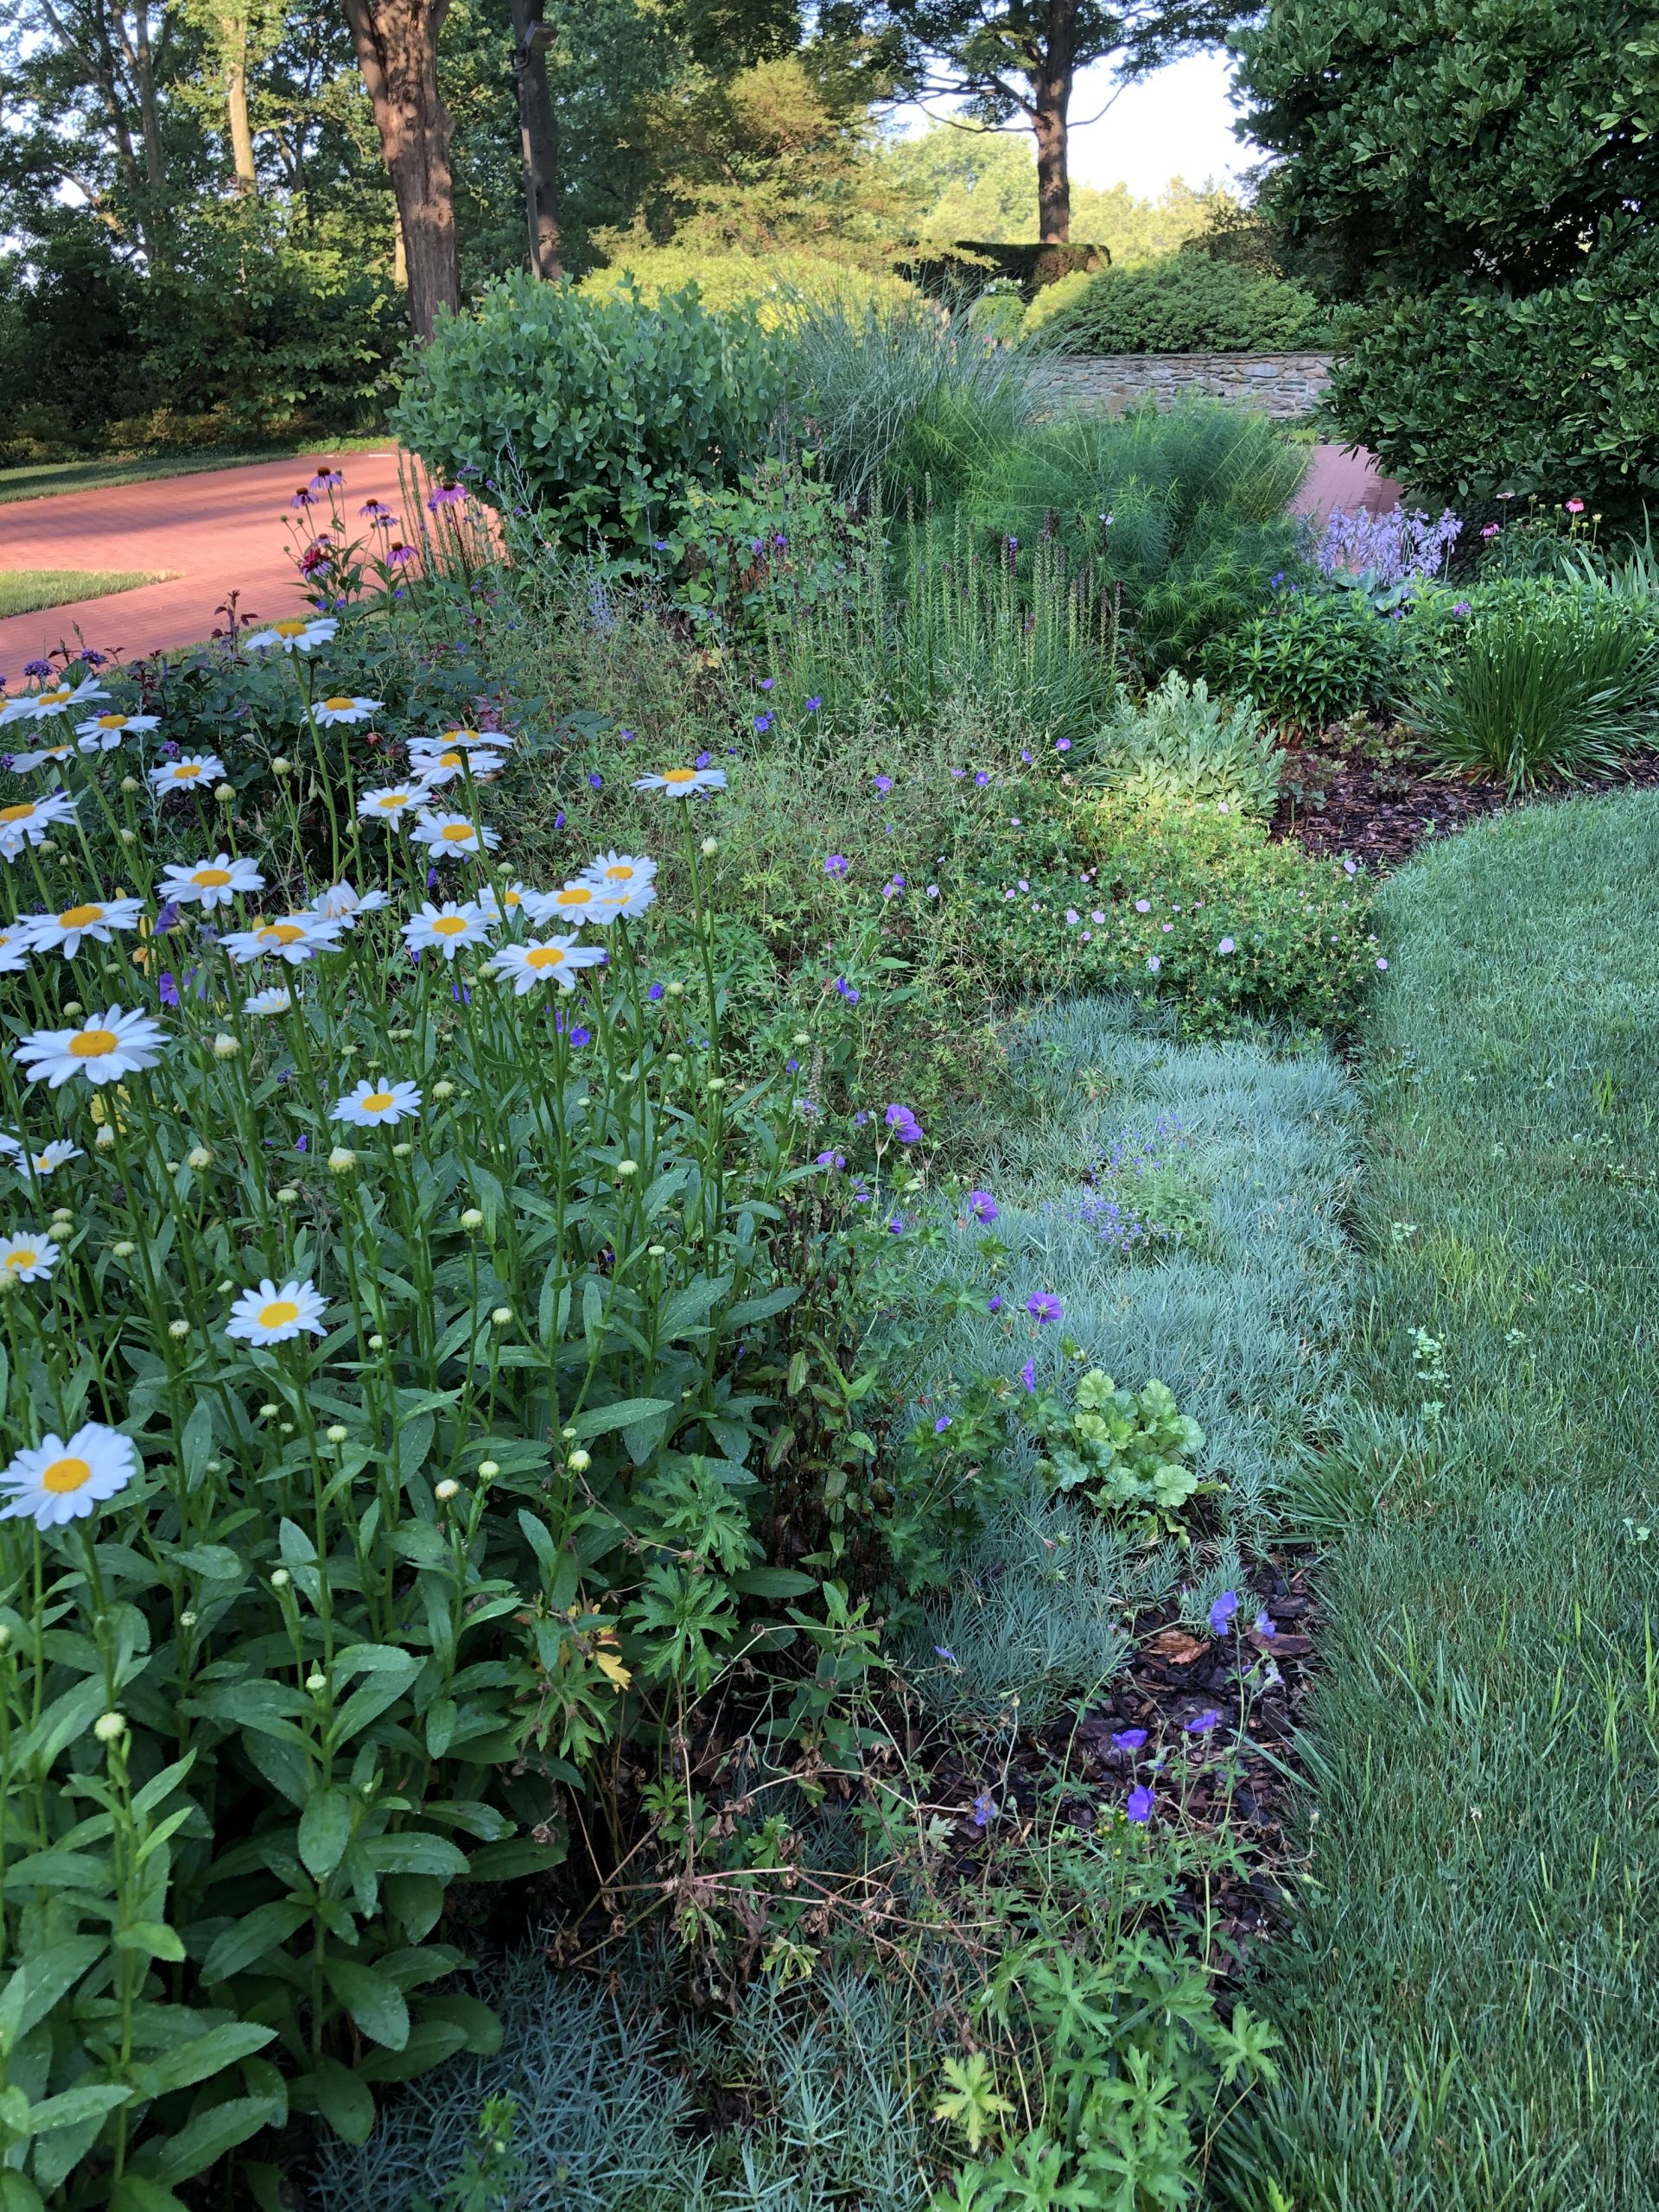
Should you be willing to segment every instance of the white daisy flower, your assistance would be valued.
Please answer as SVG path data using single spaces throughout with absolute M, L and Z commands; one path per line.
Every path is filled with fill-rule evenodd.
M 24 1181 L 29 1181 L 34 1178 L 48 1178 L 71 1160 L 84 1156 L 80 1149 L 67 1140 L 50 1141 L 41 1152 L 30 1154 L 18 1147 L 18 1173 Z
M 229 906 L 236 896 L 256 896 L 264 887 L 264 877 L 251 860 L 220 852 L 211 859 L 188 866 L 171 865 L 163 869 L 159 887 L 162 902 L 185 905 L 199 902 L 207 912 Z
M 634 788 L 640 790 L 659 790 L 671 797 L 687 797 L 699 791 L 721 790 L 726 787 L 726 772 L 722 769 L 670 768 L 659 774 L 649 774 L 634 780 Z
M 74 819 L 75 802 L 60 789 L 41 798 L 16 803 L 0 808 L 0 856 L 10 861 L 15 860 L 26 843 L 37 848 L 54 827 Z
M 279 1287 L 269 1278 L 264 1278 L 257 1287 L 244 1291 L 234 1302 L 224 1332 L 227 1337 L 243 1339 L 259 1348 L 291 1340 L 307 1331 L 320 1336 L 327 1332 L 323 1317 L 326 1303 L 310 1279 L 302 1283 L 294 1278 Z
M 616 893 L 628 892 L 642 885 L 653 883 L 658 872 L 658 863 L 648 856 L 629 855 L 612 851 L 596 855 L 588 867 L 579 872 L 579 880 L 590 882 L 606 890 Z
M 15 1048 L 14 1057 L 26 1067 L 28 1081 L 46 1080 L 54 1090 L 79 1074 L 97 1086 L 155 1066 L 168 1040 L 160 1023 L 144 1014 L 112 1007 L 74 1028 L 31 1033 Z
M 91 900 L 73 905 L 55 914 L 35 914 L 20 918 L 20 926 L 28 931 L 32 948 L 40 951 L 60 950 L 66 959 L 73 958 L 85 938 L 104 944 L 111 943 L 112 931 L 134 929 L 142 912 L 143 902 L 136 896 L 105 901 Z
M 450 747 L 443 748 L 412 744 L 410 748 L 410 764 L 412 771 L 429 789 L 441 788 L 469 769 L 475 777 L 482 778 L 498 772 L 505 764 L 505 755 L 491 751 Z
M 244 1003 L 244 1011 L 260 1015 L 280 1015 L 288 1013 L 294 1001 L 289 990 L 281 987 L 270 987 L 252 995 Z
M 359 1081 L 353 1092 L 337 1100 L 329 1118 L 360 1128 L 371 1128 L 418 1117 L 422 1099 L 421 1090 L 410 1080 L 386 1084 L 376 1078 Z
M 106 690 L 89 678 L 79 685 L 60 684 L 34 694 L 22 695 L 0 707 L 0 726 L 25 718 L 50 719 L 109 696 Z
M 493 925 L 518 913 L 532 914 L 532 903 L 547 895 L 531 892 L 522 882 L 512 881 L 501 887 L 499 892 L 495 887 L 486 885 L 480 889 L 474 902 L 488 922 Z
M 263 651 L 276 649 L 287 653 L 308 653 L 332 641 L 339 626 L 335 618 L 304 617 L 278 620 L 245 640 L 250 650 Z
M 628 889 L 601 890 L 599 906 L 593 910 L 590 918 L 601 924 L 613 919 L 634 918 L 656 903 L 657 893 L 653 884 L 645 881 Z
M 25 967 L 33 947 L 29 931 L 21 922 L 5 929 L 0 929 L 0 975 L 21 972 Z
M 426 811 L 422 814 L 412 833 L 414 841 L 427 847 L 435 856 L 476 854 L 480 849 L 478 829 L 467 816 Z M 485 828 L 482 833 L 483 849 L 493 850 L 499 845 L 499 834 L 493 829 Z
M 579 944 L 573 935 L 501 948 L 490 964 L 493 973 L 512 977 L 515 995 L 524 996 L 540 985 L 553 982 L 567 990 L 574 988 L 577 970 L 601 963 L 606 958 L 602 948 Z
M 45 1435 L 39 1445 L 20 1451 L 0 1475 L 0 1490 L 10 1494 L 0 1518 L 31 1517 L 42 1530 L 89 1516 L 96 1507 L 120 1493 L 141 1470 L 140 1458 L 132 1440 L 114 1428 L 92 1421 L 77 1429 L 67 1443 L 54 1432 Z
M 130 715 L 110 712 L 79 723 L 75 728 L 80 752 L 89 755 L 114 749 L 128 736 L 149 734 L 160 727 L 160 717 L 152 715 Z
M 416 739 L 410 741 L 411 748 L 443 750 L 453 747 L 474 748 L 506 752 L 513 749 L 514 739 L 505 732 L 481 732 L 466 727 L 445 729 L 437 739 Z
M 404 925 L 402 932 L 408 949 L 416 953 L 429 948 L 439 950 L 446 961 L 451 961 L 464 945 L 487 942 L 491 923 L 477 903 L 445 901 L 440 907 L 429 900 L 423 903 L 420 912 Z
M 23 1283 L 49 1279 L 60 1256 L 60 1247 L 45 1237 L 25 1234 L 0 1240 L 0 1274 Z
M 149 772 L 149 780 L 156 795 L 163 798 L 175 790 L 211 787 L 224 778 L 226 771 L 222 760 L 214 753 L 186 755 Z
M 311 903 L 310 911 L 324 920 L 339 920 L 346 929 L 350 929 L 358 917 L 379 910 L 388 904 L 388 894 L 382 889 L 372 889 L 360 894 L 348 880 L 341 880 L 315 895 Z
M 338 950 L 343 924 L 303 911 L 266 922 L 254 924 L 244 931 L 226 933 L 220 940 L 221 946 L 238 964 L 246 964 L 268 955 L 280 957 L 291 965 L 298 965 L 323 951 Z
M 385 705 L 381 701 L 346 696 L 334 696 L 315 702 L 312 710 L 316 721 L 322 726 L 351 725 L 367 720 Z
M 544 899 L 544 919 L 557 919 L 568 924 L 591 923 L 602 927 L 625 914 L 640 911 L 654 900 L 655 892 L 649 884 L 632 894 L 612 893 L 577 879 Z
M 408 784 L 374 789 L 364 793 L 358 802 L 357 813 L 361 819 L 395 823 L 407 811 L 420 807 L 425 796 L 418 784 L 412 780 Z
M 48 764 L 54 764 L 74 757 L 76 747 L 71 744 L 66 743 L 10 755 L 10 767 L 14 773 L 25 774 Z

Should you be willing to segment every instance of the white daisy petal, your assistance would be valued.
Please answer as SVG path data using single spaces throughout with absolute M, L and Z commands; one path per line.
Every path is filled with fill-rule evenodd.
M 135 929 L 142 914 L 143 902 L 135 896 L 108 900 L 87 899 L 53 914 L 35 914 L 20 918 L 19 928 L 27 931 L 32 950 L 42 952 L 60 950 L 67 960 L 74 957 L 85 938 L 105 945 L 112 941 L 112 931 Z
M 109 712 L 78 723 L 75 728 L 80 753 L 92 754 L 117 748 L 128 736 L 149 734 L 160 727 L 160 717 L 152 715 L 131 715 Z
M 38 1153 L 30 1154 L 19 1148 L 17 1167 L 20 1177 L 26 1182 L 48 1177 L 73 1160 L 83 1157 L 82 1151 L 67 1140 L 53 1140 Z
M 149 772 L 149 781 L 158 797 L 164 798 L 175 791 L 211 788 L 226 776 L 224 764 L 217 754 L 210 753 L 182 756 Z
M 474 855 L 480 850 L 478 827 L 465 815 L 423 811 L 412 833 L 413 839 L 429 849 L 435 856 Z M 493 850 L 499 845 L 499 834 L 487 826 L 482 831 L 483 849 Z
M 331 1112 L 330 1120 L 347 1122 L 359 1128 L 396 1124 L 404 1120 L 418 1118 L 422 1099 L 421 1090 L 410 1081 L 385 1082 L 378 1078 L 359 1080 L 353 1092 L 339 1099 Z
M 92 1014 L 79 1027 L 31 1033 L 14 1049 L 14 1057 L 23 1065 L 29 1082 L 45 1080 L 54 1090 L 79 1075 L 98 1086 L 156 1065 L 168 1040 L 160 1024 L 147 1015 L 111 1007 L 101 1014 Z
M 596 855 L 588 867 L 580 871 L 579 879 L 614 893 L 626 892 L 653 882 L 658 872 L 658 862 L 647 856 L 620 854 L 613 850 Z
M 264 877 L 251 860 L 221 852 L 213 857 L 188 866 L 170 865 L 163 869 L 158 889 L 162 902 L 183 905 L 200 903 L 207 912 L 229 906 L 237 896 L 256 896 L 264 887 Z
M 54 827 L 74 820 L 75 801 L 60 789 L 41 798 L 15 803 L 0 808 L 0 856 L 11 862 L 27 845 L 39 847 Z
M 23 1282 L 49 1280 L 60 1256 L 60 1246 L 43 1236 L 26 1233 L 0 1239 L 0 1277 Z
M 132 1440 L 116 1429 L 92 1421 L 78 1429 L 67 1442 L 54 1433 L 48 1433 L 39 1445 L 20 1451 L 0 1475 L 0 1490 L 9 1494 L 9 1501 L 0 1511 L 0 1518 L 31 1517 L 42 1530 L 91 1516 L 95 1508 L 121 1492 L 141 1470 L 141 1460 Z
M 429 901 L 423 902 L 419 912 L 403 925 L 403 934 L 407 949 L 416 953 L 430 948 L 438 951 L 446 961 L 451 961 L 463 946 L 487 942 L 492 924 L 480 906 L 472 902 L 460 903 L 447 900 L 440 906 Z
M 243 1292 L 233 1303 L 225 1332 L 227 1337 L 244 1340 L 258 1348 L 289 1341 L 307 1332 L 318 1335 L 326 1334 L 324 1314 L 326 1303 L 311 1280 L 291 1279 L 279 1288 L 270 1278 L 264 1278 L 257 1287 Z
M 633 787 L 639 790 L 660 790 L 671 798 L 685 798 L 700 791 L 724 790 L 727 780 L 725 770 L 677 767 L 635 779 Z
M 366 791 L 358 799 L 357 812 L 360 818 L 395 823 L 407 811 L 418 808 L 423 802 L 423 793 L 417 781 L 412 779 L 408 784 L 378 788 Z
M 288 618 L 272 624 L 245 639 L 249 649 L 256 651 L 279 650 L 287 653 L 308 653 L 332 641 L 339 626 L 335 618 Z
M 515 995 L 522 997 L 543 984 L 555 983 L 565 989 L 574 988 L 578 970 L 601 963 L 606 958 L 602 947 L 581 944 L 574 935 L 501 947 L 490 964 L 493 972 L 512 978 Z
M 352 725 L 368 720 L 385 705 L 381 701 L 348 696 L 333 696 L 313 702 L 312 712 L 318 724 L 324 727 Z

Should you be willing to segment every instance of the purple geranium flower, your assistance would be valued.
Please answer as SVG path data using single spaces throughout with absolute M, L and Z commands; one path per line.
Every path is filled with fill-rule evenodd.
M 835 987 L 836 993 L 850 1004 L 859 1003 L 860 993 L 856 988 L 849 984 L 844 977 L 837 977 Z
M 1220 1635 L 1224 1632 L 1237 1613 L 1239 1602 L 1237 1593 L 1230 1589 L 1220 1594 L 1209 1608 L 1209 1623 L 1213 1634 Z
M 824 872 L 834 878 L 844 878 L 849 871 L 850 863 L 847 857 L 839 854 L 832 854 L 826 858 L 823 863 Z
M 1213 1708 L 1207 1708 L 1184 1723 L 1185 1732 L 1198 1735 L 1207 1734 L 1215 1729 L 1221 1720 L 1219 1712 Z
M 1028 1359 L 1020 1370 L 1020 1379 L 1027 1393 L 1034 1393 L 1037 1388 L 1034 1359 Z
M 988 1224 L 995 1222 L 999 1217 L 1000 1210 L 991 1193 L 982 1190 L 974 1190 L 968 1194 L 967 1205 L 975 1218 L 982 1224 Z
M 1063 1311 L 1061 1300 L 1052 1293 L 1042 1292 L 1034 1294 L 1026 1300 L 1026 1309 L 1040 1325 L 1061 1320 Z
M 1154 1794 L 1147 1785 L 1141 1784 L 1131 1791 L 1125 1808 L 1127 1818 L 1135 1824 L 1144 1824 L 1149 1821 L 1154 1805 Z
M 998 1815 L 998 1807 L 988 1789 L 982 1789 L 973 1802 L 973 1817 L 976 1827 L 982 1829 L 989 1826 Z
M 1132 1728 L 1114 1733 L 1110 1739 L 1113 1747 L 1119 1750 L 1135 1751 L 1142 1747 L 1147 1740 L 1147 1731 L 1143 1728 Z
M 941 1415 L 934 1422 L 934 1430 L 936 1434 L 943 1434 L 951 1425 L 951 1418 L 948 1415 Z

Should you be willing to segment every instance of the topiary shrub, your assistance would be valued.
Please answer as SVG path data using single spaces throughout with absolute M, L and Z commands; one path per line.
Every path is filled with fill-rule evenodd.
M 575 287 L 580 296 L 602 299 L 627 295 L 631 288 L 650 307 L 693 284 L 703 308 L 718 312 L 752 305 L 763 326 L 772 329 L 788 320 L 791 305 L 799 301 L 844 304 L 855 314 L 881 306 L 891 308 L 918 298 L 914 286 L 892 273 L 875 273 L 823 254 L 797 251 L 759 256 L 735 251 L 711 253 L 683 245 L 640 250 L 630 247 L 613 265 L 588 272 Z
M 593 296 L 518 273 L 487 287 L 473 315 L 445 320 L 410 373 L 391 417 L 391 430 L 431 468 L 451 477 L 467 470 L 480 495 L 505 508 L 524 499 L 535 506 L 542 534 L 577 550 L 594 540 L 645 550 L 692 486 L 728 483 L 762 451 L 783 391 L 770 341 L 752 307 L 711 313 L 691 286 L 647 304 L 634 288 Z
M 1267 352 L 1318 348 L 1328 342 L 1331 329 L 1325 311 L 1309 292 L 1294 283 L 1205 255 L 1178 252 L 1135 268 L 1105 270 L 1090 278 L 1075 296 L 1029 324 L 1046 346 L 1095 353 Z

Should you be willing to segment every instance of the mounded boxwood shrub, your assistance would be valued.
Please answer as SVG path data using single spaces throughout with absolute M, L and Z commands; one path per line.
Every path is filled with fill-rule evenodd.
M 1313 295 L 1294 283 L 1201 253 L 1181 251 L 1131 269 L 1104 270 L 1091 277 L 1073 297 L 1031 324 L 1045 345 L 1096 353 L 1296 351 L 1319 348 L 1329 340 L 1329 316 Z
M 467 468 L 480 495 L 506 507 L 527 498 L 544 533 L 577 550 L 595 539 L 645 550 L 692 486 L 732 482 L 762 451 L 783 391 L 770 340 L 751 306 L 712 313 L 690 287 L 648 304 L 632 289 L 589 295 L 519 272 L 487 287 L 472 315 L 445 320 L 414 367 L 391 416 L 391 429 L 432 469 L 453 476 Z

